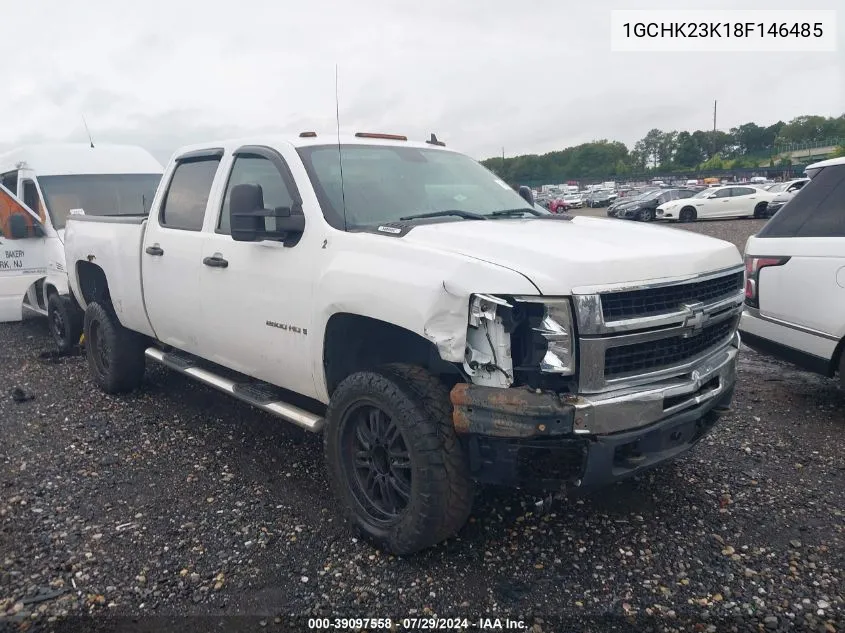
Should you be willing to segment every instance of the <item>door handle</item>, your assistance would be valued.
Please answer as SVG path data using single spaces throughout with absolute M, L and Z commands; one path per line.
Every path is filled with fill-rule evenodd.
M 205 257 L 203 260 L 203 264 L 210 267 L 227 268 L 228 266 L 228 261 L 219 256 L 214 256 L 212 257 Z
M 164 254 L 164 250 L 157 245 L 146 247 L 145 251 L 147 254 L 155 256 L 160 256 Z

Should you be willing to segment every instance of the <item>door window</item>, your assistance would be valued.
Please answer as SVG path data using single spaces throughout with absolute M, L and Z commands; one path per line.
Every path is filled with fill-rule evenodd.
M 192 231 L 201 231 L 211 188 L 220 160 L 218 156 L 183 161 L 178 163 L 172 177 L 160 211 L 159 222 L 163 227 Z
M 294 204 L 294 199 L 289 188 L 282 175 L 272 161 L 262 156 L 247 154 L 241 154 L 236 156 L 229 178 L 220 211 L 217 225 L 218 233 L 230 235 L 230 227 L 229 204 L 232 187 L 241 184 L 259 185 L 262 189 L 264 209 L 276 209 L 281 207 L 292 208 Z M 268 216 L 265 220 L 265 231 L 275 231 L 275 218 Z
M 731 196 L 734 197 L 752 195 L 758 192 L 756 189 L 749 187 L 732 187 L 731 190 Z
M 23 202 L 38 216 L 42 223 L 46 220 L 45 214 L 35 182 L 27 179 L 23 181 Z

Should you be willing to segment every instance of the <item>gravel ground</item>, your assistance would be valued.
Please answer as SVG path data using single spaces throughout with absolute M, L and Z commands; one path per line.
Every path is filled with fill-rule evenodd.
M 513 491 L 484 489 L 479 494 L 470 522 L 457 538 L 412 558 L 400 559 L 375 550 L 355 537 L 338 517 L 323 472 L 321 440 L 174 373 L 151 368 L 143 389 L 116 399 L 93 389 L 81 356 L 54 357 L 43 320 L 0 326 L 4 392 L 0 409 L 0 629 L 117 631 L 157 621 L 163 631 L 191 622 L 207 631 L 210 619 L 153 620 L 139 616 L 256 615 L 256 620 L 231 620 L 235 630 L 284 628 L 287 616 L 519 618 L 536 631 L 560 631 L 573 622 L 602 631 L 625 625 L 703 631 L 789 630 L 842 631 L 845 624 L 845 494 L 843 394 L 837 384 L 744 350 L 734 408 L 711 435 L 681 460 L 594 496 L 560 501 L 541 513 L 532 498 Z M 759 221 L 700 222 L 685 228 L 743 243 Z M 9 394 L 16 386 L 35 398 L 17 403 Z

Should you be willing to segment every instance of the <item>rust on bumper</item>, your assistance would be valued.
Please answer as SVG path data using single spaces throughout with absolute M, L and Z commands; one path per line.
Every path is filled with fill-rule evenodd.
M 456 432 L 460 434 L 476 434 L 494 437 L 517 438 L 569 435 L 573 433 L 575 407 L 562 401 L 557 395 L 549 392 L 538 393 L 527 388 L 512 388 L 506 389 L 480 386 L 467 383 L 459 383 L 450 391 L 450 399 L 453 406 L 453 421 Z

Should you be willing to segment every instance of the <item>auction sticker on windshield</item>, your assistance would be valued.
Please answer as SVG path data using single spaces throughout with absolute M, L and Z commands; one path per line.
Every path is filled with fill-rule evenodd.
M 835 52 L 837 48 L 837 12 L 833 10 L 613 10 L 611 14 L 611 52 L 659 52 L 663 51 L 714 52 Z

